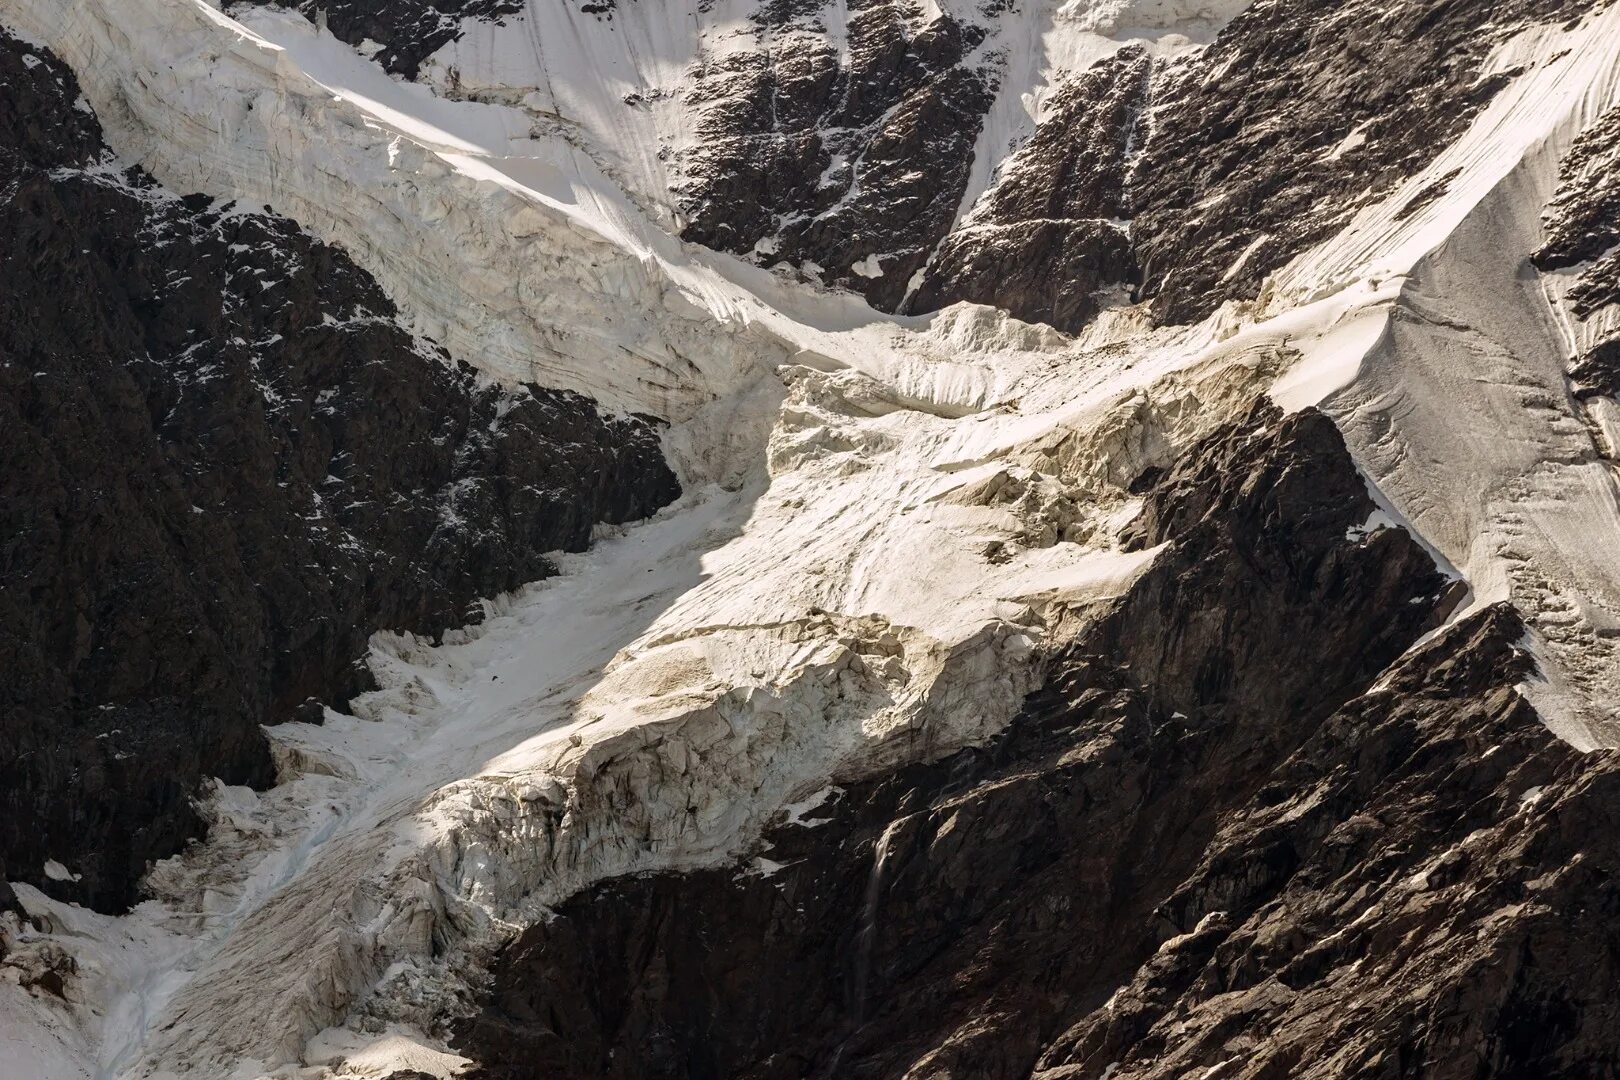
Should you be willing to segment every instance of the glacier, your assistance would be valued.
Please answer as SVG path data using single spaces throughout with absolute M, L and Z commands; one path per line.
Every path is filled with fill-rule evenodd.
M 1123 298 L 1072 337 L 969 303 L 929 315 L 885 315 L 847 293 L 680 240 L 671 164 L 696 135 L 682 82 L 697 57 L 750 46 L 745 2 L 620 4 L 609 21 L 538 0 L 505 22 L 473 22 L 406 83 L 295 12 L 184 0 L 0 0 L 0 21 L 66 60 L 122 160 L 142 165 L 169 187 L 272 208 L 353 255 L 397 301 L 412 331 L 498 382 L 536 381 L 669 422 L 663 443 L 687 494 L 647 522 L 604 531 L 591 553 L 559 557 L 562 576 L 488 601 L 486 621 L 437 643 L 383 633 L 367 659 L 381 687 L 323 722 L 269 728 L 280 782 L 265 792 L 218 785 L 208 797 L 208 840 L 154 867 L 146 900 L 125 916 L 96 915 L 19 884 L 19 899 L 42 926 L 25 947 L 70 951 L 80 977 L 66 1002 L 0 993 L 0 1022 L 14 1066 L 37 1077 L 379 1077 L 407 1068 L 447 1077 L 462 1062 L 435 1024 L 462 1008 L 497 948 L 590 884 L 639 871 L 717 865 L 742 853 L 772 818 L 824 790 L 985 741 L 1043 681 L 1046 661 L 1155 557 L 1117 542 L 1139 505 L 1128 486 L 1268 396 L 1290 412 L 1317 405 L 1338 423 L 1377 502 L 1470 587 L 1466 614 L 1505 599 L 1523 612 L 1542 674 L 1521 688 L 1558 735 L 1582 749 L 1616 745 L 1620 569 L 1613 399 L 1571 399 L 1566 360 L 1616 324 L 1573 315 L 1567 273 L 1522 274 L 1572 142 L 1620 99 L 1620 9 L 1517 33 L 1491 62 L 1511 79 L 1456 142 L 1329 238 L 1273 274 L 1257 300 L 1230 302 L 1195 326 L 1161 326 Z M 1163 57 L 1194 55 L 1242 4 L 1070 0 L 1026 5 L 993 39 L 1013 56 L 979 139 L 963 215 L 1034 126 L 1052 84 L 1129 42 L 1145 39 Z M 659 87 L 650 108 L 624 99 Z

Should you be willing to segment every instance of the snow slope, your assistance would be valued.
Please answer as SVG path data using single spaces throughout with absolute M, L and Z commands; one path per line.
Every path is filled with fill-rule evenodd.
M 1538 275 L 1526 261 L 1542 240 L 1542 211 L 1556 191 L 1559 163 L 1579 133 L 1620 100 L 1620 12 L 1611 7 L 1577 30 L 1550 26 L 1531 29 L 1499 51 L 1494 67 L 1526 71 L 1479 116 L 1467 134 L 1381 204 L 1367 209 L 1341 234 L 1278 274 L 1259 311 L 1283 311 L 1311 296 L 1334 293 L 1350 280 L 1371 279 L 1399 286 L 1389 317 L 1357 359 L 1289 402 L 1319 401 L 1338 422 L 1373 482 L 1472 585 L 1476 604 L 1512 599 L 1536 634 L 1548 681 L 1529 687 L 1535 705 L 1562 736 L 1580 746 L 1614 745 L 1620 738 L 1620 715 L 1612 705 L 1618 674 L 1614 638 L 1620 635 L 1620 557 L 1610 540 L 1620 522 L 1615 459 L 1594 412 L 1609 408 L 1604 400 L 1586 405 L 1572 398 L 1565 371 L 1591 328 L 1578 325 L 1564 300 L 1565 275 Z M 1402 209 L 1443 177 L 1446 194 L 1408 215 Z
M 1615 101 L 1620 12 L 1514 43 L 1520 78 L 1432 168 L 1282 272 L 1258 304 L 1228 307 L 1197 328 L 1151 328 L 1140 311 L 1114 310 L 1075 340 L 967 305 L 927 318 L 897 319 L 678 241 L 656 199 L 665 164 L 635 151 L 681 135 L 678 110 L 625 104 L 623 94 L 664 86 L 697 46 L 745 10 L 724 2 L 694 31 L 682 6 L 621 5 L 609 31 L 555 7 L 541 86 L 518 32 L 477 29 L 431 65 L 437 80 L 503 103 L 452 100 L 388 78 L 357 53 L 288 13 L 257 10 L 240 22 L 197 0 L 0 0 L 0 16 L 72 63 L 114 146 L 173 186 L 270 205 L 355 253 L 424 334 L 498 379 L 534 379 L 674 421 L 667 441 L 690 489 L 682 503 L 564 563 L 565 576 L 493 603 L 488 622 L 439 646 L 383 636 L 372 653 L 383 689 L 322 726 L 273 729 L 285 781 L 271 792 L 219 791 L 211 840 L 153 873 L 154 899 L 124 919 L 97 917 L 22 890 L 46 928 L 23 932 L 27 950 L 70 949 L 80 965 L 68 1008 L 0 992 L 0 1017 L 45 1076 L 382 1076 L 402 1066 L 449 1074 L 432 1022 L 453 1014 L 489 951 L 560 898 L 611 874 L 721 859 L 785 806 L 836 783 L 985 738 L 1041 679 L 1040 660 L 1151 557 L 1120 554 L 1113 536 L 1134 510 L 1127 485 L 1269 391 L 1291 407 L 1323 401 L 1386 502 L 1466 577 L 1480 600 L 1509 596 L 1527 609 L 1549 667 L 1545 693 L 1572 740 L 1614 742 L 1594 705 L 1613 699 L 1614 665 L 1598 664 L 1620 608 L 1620 570 L 1592 540 L 1614 529 L 1615 477 L 1561 380 L 1569 332 L 1556 289 L 1521 273 L 1561 156 L 1575 132 Z M 1220 9 L 1139 4 L 1163 33 L 1205 34 Z M 1443 197 L 1402 215 L 1430 178 L 1460 168 Z M 1068 4 L 1063 17 L 1107 15 L 1121 6 Z

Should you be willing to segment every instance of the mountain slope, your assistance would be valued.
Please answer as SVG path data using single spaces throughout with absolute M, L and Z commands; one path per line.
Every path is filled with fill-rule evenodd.
M 278 771 L 272 788 L 213 785 L 192 813 L 171 797 L 153 821 L 209 833 L 167 860 L 154 846 L 122 862 L 122 916 L 72 904 L 76 863 L 16 881 L 14 911 L 0 916 L 0 1018 L 40 1075 L 447 1076 L 1604 1075 L 1615 1068 L 1608 784 L 1620 681 L 1619 428 L 1607 372 L 1620 308 L 1611 289 L 1614 111 L 1620 107 L 1620 10 L 1599 0 L 451 4 L 365 1 L 297 9 L 198 0 L 0 0 L 0 18 L 72 67 L 118 165 L 76 159 L 39 180 L 156 216 L 187 240 L 131 253 L 118 227 L 91 250 L 196 280 L 141 302 L 97 355 L 87 399 L 147 370 L 130 342 L 198 325 L 230 396 L 208 414 L 258 433 L 278 463 L 273 485 L 234 484 L 224 529 L 276 523 L 231 612 L 280 598 L 278 582 L 345 549 L 294 523 L 323 491 L 328 444 L 364 429 L 371 457 L 353 482 L 372 500 L 406 499 L 367 541 L 404 577 L 311 592 L 304 625 L 334 626 L 302 679 L 228 680 L 324 720 L 264 730 Z M 415 563 L 422 506 L 477 493 L 477 523 L 459 518 Z M 384 626 L 444 632 L 437 640 L 377 633 L 367 654 L 374 690 L 332 676 Z M 131 577 L 116 563 L 59 575 L 65 591 Z M 175 715 L 201 716 L 207 682 L 183 672 Z M 98 442 L 41 438 L 95 476 Z M 280 402 L 319 398 L 342 405 L 279 427 Z M 182 575 L 213 569 L 193 545 L 173 563 Z M 408 401 L 407 421 L 378 426 L 372 410 Z M 104 286 L 73 310 L 121 310 Z M 276 319 L 261 297 L 307 296 Z M 448 630 L 476 596 L 480 625 Z M 70 668 L 47 700 L 82 692 Z M 545 561 L 536 540 L 586 553 Z
M 594 523 L 643 517 L 678 494 L 650 423 L 604 417 L 585 398 L 527 387 L 495 388 L 413 342 L 374 283 L 346 257 L 285 221 L 197 197 L 179 198 L 110 158 L 70 71 L 10 35 L 1 41 L 7 89 L 0 346 L 6 455 L 22 465 L 5 480 L 6 565 L 0 608 L 7 686 L 1 851 L 6 876 L 100 908 L 128 906 L 149 860 L 170 856 L 202 828 L 190 803 L 207 777 L 264 787 L 274 774 L 259 724 L 321 717 L 321 702 L 339 705 L 368 687 L 367 640 L 378 628 L 432 634 L 467 623 L 478 599 L 554 573 L 544 552 L 584 548 Z
M 1478 610 L 1373 678 L 1424 626 L 1445 586 L 1402 530 L 1346 531 L 1366 507 L 1336 434 L 1320 414 L 1260 415 L 1201 446 L 1206 460 L 1155 485 L 1142 539 L 1171 535 L 1172 546 L 1096 634 L 1076 642 L 1004 735 L 981 748 L 824 794 L 818 807 L 772 829 L 741 868 L 620 880 L 576 897 L 513 944 L 497 967 L 491 1000 L 458 1043 L 487 1076 L 1178 1076 L 1218 1069 L 1218 1075 L 1594 1075 L 1614 1066 L 1615 1002 L 1605 959 L 1615 942 L 1613 864 L 1606 826 L 1617 809 L 1613 753 L 1582 757 L 1550 735 L 1511 686 L 1530 672 L 1521 623 L 1505 604 Z

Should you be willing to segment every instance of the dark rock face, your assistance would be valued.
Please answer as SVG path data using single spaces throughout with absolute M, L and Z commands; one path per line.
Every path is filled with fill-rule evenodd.
M 1035 134 L 1002 168 L 994 187 L 978 202 L 971 216 L 946 239 L 929 263 L 924 278 L 906 305 L 915 312 L 934 311 L 961 300 L 999 307 L 1027 322 L 1044 322 L 1066 332 L 1079 331 L 1097 312 L 1096 291 L 1105 286 L 1132 282 L 1136 272 L 1128 226 L 1127 167 L 1147 94 L 1152 62 L 1140 48 L 1126 48 L 1056 91 Z
M 1494 47 L 1526 23 L 1568 20 L 1605 5 L 1603 0 L 1515 0 L 1487 5 L 1450 0 L 1356 1 L 1282 0 L 1249 6 L 1192 62 L 1172 70 L 1155 90 L 1150 125 L 1130 197 L 1137 208 L 1133 231 L 1143 278 L 1141 292 L 1164 322 L 1187 322 L 1206 316 L 1224 300 L 1254 298 L 1265 275 L 1335 232 L 1360 208 L 1387 195 L 1395 184 L 1414 175 L 1452 142 L 1512 77 L 1506 71 L 1482 78 L 1483 65 Z
M 732 58 L 709 78 L 706 144 L 691 162 L 689 239 L 745 254 L 764 240 L 763 261 L 815 262 L 828 271 L 827 281 L 860 291 L 875 307 L 927 312 L 961 299 L 994 304 L 1024 318 L 1075 331 L 1094 315 L 1099 288 L 1130 287 L 1166 323 L 1197 321 L 1226 301 L 1255 298 L 1266 275 L 1340 229 L 1355 214 L 1425 167 L 1517 73 L 1482 74 L 1492 49 L 1527 24 L 1582 18 L 1605 0 L 1524 0 L 1484 6 L 1447 0 L 1358 0 L 1350 5 L 1281 0 L 1248 7 L 1205 50 L 1148 78 L 1148 61 L 1131 49 L 1074 79 L 1061 90 L 1029 143 L 1004 165 L 996 183 L 960 225 L 946 235 L 993 82 L 959 65 L 965 49 L 938 50 L 941 64 L 900 62 L 888 86 L 923 95 L 882 120 L 882 127 L 813 104 L 842 98 L 846 83 L 869 82 L 859 54 L 846 75 L 825 39 L 806 32 L 780 53 L 768 38 L 756 54 Z M 889 252 L 908 234 L 922 255 L 885 256 L 883 278 L 859 280 L 850 269 L 861 256 Z M 886 31 L 869 55 L 897 55 L 899 31 Z M 848 207 L 841 162 L 862 178 Z M 1418 200 L 1442 197 L 1448 178 L 1439 178 Z M 926 273 L 908 298 L 909 274 L 926 261 Z M 883 163 L 882 183 L 864 182 L 874 161 Z M 991 22 L 962 39 L 969 45 L 994 30 Z M 801 25 L 814 30 L 816 16 L 800 14 Z
M 700 108 L 699 143 L 682 164 L 681 209 L 687 220 L 682 237 L 717 249 L 821 268 L 823 281 L 859 292 L 878 308 L 894 310 L 912 277 L 953 223 L 971 168 L 973 148 L 995 90 L 995 73 L 966 63 L 986 31 L 939 12 L 931 16 L 912 0 L 857 0 L 847 5 L 847 64 L 821 28 L 822 3 L 771 3 L 760 7 L 757 51 L 732 54 L 699 71 L 692 103 Z
M 1561 166 L 1560 186 L 1544 217 L 1548 238 L 1532 259 L 1544 272 L 1585 265 L 1569 295 L 1576 314 L 1583 319 L 1620 302 L 1620 109 L 1612 109 L 1577 139 Z M 1611 336 L 1576 358 L 1571 374 L 1577 394 L 1620 396 L 1620 336 Z
M 1620 243 L 1620 109 L 1612 109 L 1580 135 L 1560 166 L 1560 186 L 1544 217 L 1548 239 L 1533 257 L 1538 267 L 1548 270 L 1570 267 L 1587 262 L 1598 263 L 1582 278 L 1597 279 L 1620 277 L 1620 257 L 1610 250 Z M 1620 301 L 1620 294 L 1594 292 L 1577 295 L 1584 310 L 1590 311 L 1600 305 Z
M 1620 336 L 1611 336 L 1576 358 L 1570 373 L 1572 388 L 1577 397 L 1586 398 L 1602 395 L 1620 398 Z
M 1104 1007 L 1090 1010 L 1046 1050 L 1034 1075 L 1045 1080 L 1094 1077 L 1169 1078 L 1212 1069 L 1231 1077 L 1328 1076 L 1508 1077 L 1613 1075 L 1620 1062 L 1620 992 L 1616 991 L 1620 855 L 1611 830 L 1620 808 L 1620 761 L 1612 751 L 1584 757 L 1551 735 L 1512 685 L 1530 671 L 1517 613 L 1502 605 L 1481 611 L 1404 660 L 1375 689 L 1347 704 L 1271 774 L 1247 803 L 1232 805 L 1192 874 L 1161 903 L 1156 914 L 1180 935 L 1166 940 Z
M 297 10 L 314 22 L 323 21 L 334 36 L 358 48 L 369 40 L 382 47 L 373 56 L 388 72 L 414 79 L 422 63 L 447 44 L 459 38 L 464 21 L 476 19 L 491 21 L 523 11 L 525 0 L 230 0 L 232 4 L 261 5 L 275 4 Z
M 542 551 L 584 548 L 594 522 L 641 518 L 678 494 L 650 421 L 604 418 L 587 399 L 532 387 L 509 392 L 481 383 L 470 370 L 419 350 L 374 282 L 343 255 L 282 220 L 168 194 L 135 169 L 120 173 L 104 156 L 98 127 L 64 66 L 10 37 L 0 37 L 0 455 L 11 464 L 0 485 L 0 875 L 103 908 L 130 904 L 147 861 L 176 852 L 200 827 L 190 803 L 204 776 L 260 785 L 272 777 L 261 724 L 320 716 L 319 702 L 340 705 L 369 682 L 361 663 L 372 631 L 391 628 L 429 634 L 476 619 L 473 601 L 551 573 Z M 60 861 L 79 879 L 45 880 L 45 860 Z
M 484 1008 L 459 1031 L 481 1077 L 1014 1077 L 1601 1076 L 1620 1068 L 1620 887 L 1620 755 L 1578 753 L 1552 736 L 1513 686 L 1532 671 L 1518 616 L 1506 606 L 1483 609 L 1401 657 L 1457 596 L 1404 530 L 1360 531 L 1371 505 L 1332 425 L 1312 412 L 1282 419 L 1267 409 L 1196 450 L 1152 489 L 1134 540 L 1172 545 L 1099 627 L 1067 653 L 1010 728 L 990 745 L 835 792 L 807 824 L 772 829 L 758 850 L 774 864 L 614 880 L 572 900 L 505 951 Z

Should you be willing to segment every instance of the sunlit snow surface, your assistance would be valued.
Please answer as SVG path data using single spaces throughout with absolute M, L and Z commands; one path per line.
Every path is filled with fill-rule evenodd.
M 904 320 L 676 240 L 662 148 L 690 136 L 679 85 L 698 50 L 740 47 L 741 1 L 622 4 L 610 22 L 549 1 L 500 27 L 480 25 L 427 66 L 426 79 L 501 103 L 452 100 L 398 81 L 294 15 L 255 9 L 242 23 L 197 0 L 0 0 L 0 19 L 53 49 L 76 69 L 114 147 L 173 187 L 269 205 L 352 252 L 397 299 L 414 328 L 495 378 L 536 379 L 673 421 L 667 444 L 689 491 L 679 505 L 563 561 L 563 576 L 492 603 L 486 622 L 437 646 L 381 635 L 372 655 L 383 688 L 323 725 L 272 729 L 285 782 L 268 792 L 217 791 L 210 840 L 152 874 L 153 898 L 128 917 L 104 918 L 18 890 L 50 926 L 30 947 L 66 947 L 79 961 L 69 1006 L 0 985 L 8 1062 L 32 1076 L 383 1076 L 400 1067 L 445 1074 L 456 1062 L 429 1033 L 492 949 L 554 901 L 605 875 L 726 858 L 770 816 L 839 782 L 984 738 L 1004 724 L 1040 677 L 1040 659 L 1152 558 L 1117 552 L 1113 537 L 1135 509 L 1123 485 L 1269 392 L 1288 409 L 1321 402 L 1340 422 L 1390 522 L 1410 523 L 1483 602 L 1512 597 L 1529 615 L 1549 675 L 1528 690 L 1563 735 L 1584 745 L 1615 740 L 1606 715 L 1618 665 L 1603 660 L 1620 616 L 1615 479 L 1561 378 L 1576 330 L 1561 305 L 1560 282 L 1521 274 L 1567 143 L 1615 99 L 1620 8 L 1579 28 L 1527 33 L 1499 59 L 1525 72 L 1431 168 L 1276 276 L 1263 297 L 1192 328 L 1151 330 L 1140 312 L 1116 308 L 1078 340 L 969 306 Z M 980 180 L 1035 114 L 1050 78 L 1134 37 L 1171 51 L 1198 47 L 1235 5 L 1073 1 L 1029 7 L 1001 33 L 1019 57 L 981 142 Z M 1411 196 L 1455 168 L 1446 196 L 1403 218 Z M 668 92 L 646 107 L 623 99 L 650 87 Z

